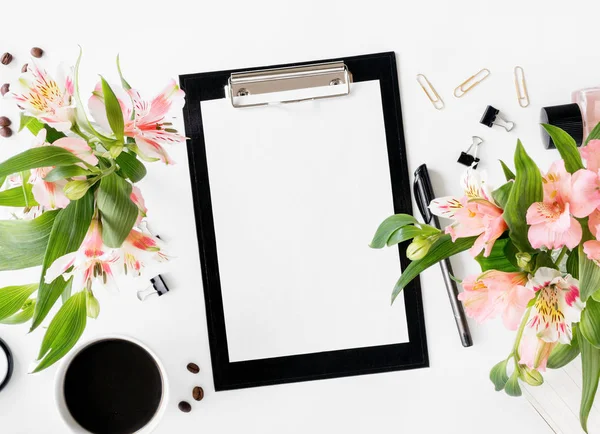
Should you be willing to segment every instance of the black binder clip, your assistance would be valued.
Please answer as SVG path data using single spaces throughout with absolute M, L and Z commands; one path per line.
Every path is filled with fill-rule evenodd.
M 507 121 L 499 115 L 500 111 L 492 106 L 488 105 L 480 121 L 481 124 L 485 125 L 490 128 L 494 125 L 500 126 L 506 129 L 506 131 L 510 131 L 514 128 L 515 124 L 511 121 Z
M 461 152 L 457 162 L 471 168 L 476 169 L 478 164 L 480 160 L 477 156 L 479 146 L 483 143 L 483 139 L 477 136 L 472 137 L 473 142 L 466 151 Z M 473 154 L 468 153 L 473 149 Z

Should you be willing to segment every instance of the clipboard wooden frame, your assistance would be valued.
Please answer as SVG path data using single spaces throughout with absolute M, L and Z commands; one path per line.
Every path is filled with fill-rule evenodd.
M 186 95 L 184 115 L 194 206 L 203 280 L 207 321 L 215 390 L 219 391 L 278 384 L 428 367 L 429 363 L 420 282 L 417 277 L 403 291 L 406 313 L 409 341 L 405 343 L 356 348 L 254 360 L 230 362 L 229 357 L 214 224 L 201 106 L 202 101 L 226 98 L 224 90 L 232 73 L 265 69 L 265 67 L 182 75 L 179 82 Z M 267 68 L 293 67 L 325 62 L 343 61 L 351 72 L 354 82 L 378 80 L 380 84 L 382 105 L 392 187 L 394 212 L 412 214 L 411 191 L 407 163 L 395 52 L 383 53 L 273 66 Z M 399 259 L 403 270 L 409 265 L 404 244 L 399 247 Z

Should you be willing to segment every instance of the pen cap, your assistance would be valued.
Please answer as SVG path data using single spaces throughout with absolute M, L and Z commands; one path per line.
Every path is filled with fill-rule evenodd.
M 417 168 L 414 174 L 414 180 L 413 189 L 416 202 L 425 222 L 428 223 L 432 220 L 432 215 L 429 209 L 429 202 L 434 199 L 434 195 L 433 190 L 426 165 L 423 164 Z
M 561 105 L 545 107 L 541 108 L 541 123 L 549 124 L 561 128 L 574 138 L 578 147 L 583 143 L 584 125 L 582 113 L 579 105 L 575 103 Z M 554 149 L 555 146 L 551 138 L 543 127 L 541 128 L 543 139 L 543 143 L 546 149 Z
M 7 344 L 0 338 L 0 392 L 8 383 L 12 375 L 13 369 L 13 358 L 10 350 Z

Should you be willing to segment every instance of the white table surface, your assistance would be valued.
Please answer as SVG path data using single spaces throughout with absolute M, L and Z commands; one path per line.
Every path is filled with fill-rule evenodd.
M 85 49 L 82 71 L 82 90 L 90 91 L 100 72 L 115 80 L 114 58 L 119 52 L 128 81 L 151 96 L 170 78 L 179 74 L 389 51 L 397 52 L 410 171 L 426 161 L 439 195 L 459 193 L 459 177 L 463 167 L 454 162 L 474 134 L 484 138 L 480 168 L 491 171 L 493 180 L 502 180 L 497 158 L 510 162 L 517 137 L 544 168 L 558 155 L 542 148 L 538 126 L 540 106 L 568 102 L 571 90 L 600 84 L 597 20 L 599 2 L 540 2 L 538 6 L 521 1 L 490 2 L 470 1 L 389 2 L 383 1 L 360 2 L 357 7 L 346 1 L 259 2 L 111 1 L 92 3 L 69 1 L 10 1 L 0 7 L 0 52 L 11 51 L 17 60 L 7 68 L 0 65 L 0 82 L 15 78 L 32 45 L 47 49 L 47 62 L 75 61 L 78 43 Z M 426 369 L 216 393 L 213 389 L 200 269 L 186 152 L 184 146 L 170 150 L 177 166 L 152 165 L 141 186 L 146 197 L 151 225 L 169 244 L 177 259 L 165 275 L 173 292 L 155 302 L 139 303 L 132 288 L 122 288 L 120 296 L 98 295 L 103 306 L 99 319 L 90 322 L 82 341 L 110 333 L 130 335 L 144 342 L 160 356 L 170 379 L 170 403 L 156 433 L 391 433 L 546 433 L 551 431 L 524 398 L 515 400 L 495 391 L 488 379 L 489 368 L 508 353 L 514 336 L 496 322 L 472 327 L 475 345 L 467 350 L 461 346 L 438 267 L 421 274 L 431 368 Z M 0 336 L 7 341 L 17 358 L 13 380 L 0 395 L 0 432 L 10 434 L 66 433 L 54 403 L 54 367 L 39 375 L 27 375 L 29 364 L 37 354 L 44 330 L 28 334 L 28 326 L 0 327 Z M 486 105 L 491 103 L 518 125 L 512 133 L 487 128 L 477 123 Z M 484 66 L 490 69 L 493 75 L 461 100 L 451 97 L 454 87 Z M 517 105 L 512 75 L 515 64 L 525 69 L 532 102 L 526 110 Z M 446 110 L 435 111 L 415 81 L 416 73 L 425 73 L 446 101 Z M 181 413 L 176 406 L 197 385 L 203 386 L 207 397 L 188 414 Z M 31 270 L 0 274 L 0 285 L 36 280 Z M 0 140 L 1 159 L 29 146 L 22 139 Z M 457 275 L 477 269 L 465 256 L 453 261 Z M 192 360 L 201 366 L 200 374 L 193 376 L 184 367 Z M 0 101 L 0 113 L 15 116 L 17 112 L 5 101 Z

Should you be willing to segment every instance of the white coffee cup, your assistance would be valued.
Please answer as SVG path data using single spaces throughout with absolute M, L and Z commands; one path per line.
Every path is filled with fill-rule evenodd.
M 158 408 L 153 417 L 147 424 L 134 434 L 149 434 L 157 427 L 165 412 L 168 401 L 168 382 L 165 369 L 156 354 L 145 345 L 136 339 L 127 336 L 117 335 L 102 336 L 76 346 L 61 362 L 55 377 L 55 381 L 56 401 L 60 415 L 65 423 L 72 433 L 81 434 L 89 434 L 89 431 L 80 426 L 72 416 L 66 404 L 64 393 L 64 384 L 66 372 L 72 361 L 82 350 L 95 343 L 107 340 L 117 339 L 131 342 L 146 350 L 154 360 L 159 370 L 162 381 L 162 396 Z

